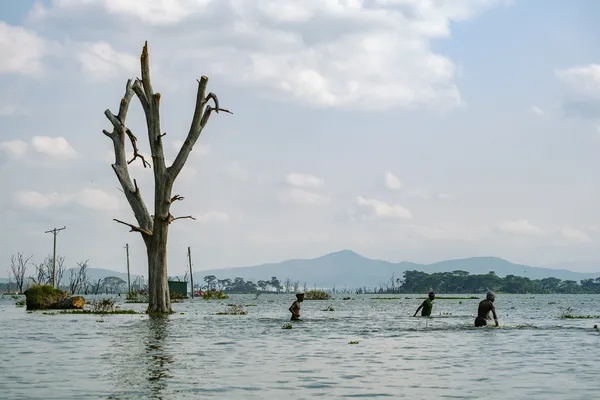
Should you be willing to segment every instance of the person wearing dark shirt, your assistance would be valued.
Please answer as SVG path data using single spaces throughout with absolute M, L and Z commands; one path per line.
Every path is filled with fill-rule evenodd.
M 418 308 L 413 316 L 414 317 L 416 316 L 418 312 L 422 309 L 421 316 L 429 317 L 431 315 L 433 304 L 433 300 L 435 299 L 435 295 L 433 291 L 432 290 L 429 294 L 427 299 L 423 301 L 423 302 Z
M 487 320 L 491 319 L 489 315 L 490 311 L 492 311 L 495 322 L 496 327 L 499 326 L 496 312 L 494 304 L 495 296 L 494 292 L 488 292 L 485 300 L 480 301 L 478 308 L 478 315 L 475 320 L 475 327 L 487 326 Z

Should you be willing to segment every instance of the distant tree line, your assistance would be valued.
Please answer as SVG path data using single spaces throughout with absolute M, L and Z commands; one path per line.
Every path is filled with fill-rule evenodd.
M 511 275 L 501 278 L 492 271 L 487 274 L 470 275 L 468 272 L 459 270 L 451 272 L 445 272 L 428 274 L 424 272 L 414 270 L 403 272 L 403 279 L 392 279 L 387 283 L 380 286 L 378 293 L 426 293 L 431 287 L 438 293 L 479 293 L 491 290 L 499 292 L 521 294 L 530 293 L 534 294 L 555 293 L 573 294 L 600 293 L 600 277 L 595 279 L 585 279 L 578 282 L 571 280 L 563 280 L 552 277 L 540 279 L 530 279 L 526 277 Z
M 118 277 L 111 276 L 96 280 L 91 280 L 87 273 L 89 260 L 77 262 L 77 268 L 70 269 L 68 276 L 65 276 L 66 269 L 64 256 L 57 255 L 56 262 L 56 286 L 72 294 L 112 294 L 127 293 L 127 282 Z M 29 286 L 38 284 L 43 285 L 52 284 L 52 279 L 54 259 L 52 255 L 48 255 L 39 263 L 31 262 L 32 256 L 26 256 L 22 253 L 17 253 L 11 257 L 11 262 L 9 276 L 9 282 L 0 283 L 0 292 L 24 292 Z M 132 283 L 132 291 L 143 290 L 146 286 L 142 277 L 137 277 Z

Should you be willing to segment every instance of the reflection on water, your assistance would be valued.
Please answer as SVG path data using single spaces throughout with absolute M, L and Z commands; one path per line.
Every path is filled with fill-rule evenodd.
M 353 300 L 307 301 L 302 306 L 303 322 L 294 322 L 291 330 L 280 329 L 289 321 L 288 307 L 294 296 L 265 295 L 256 300 L 253 296 L 235 296 L 225 302 L 195 300 L 173 305 L 177 313 L 163 318 L 144 315 L 82 316 L 30 314 L 15 306 L 13 299 L 0 299 L 0 399 L 177 399 L 181 398 L 260 399 L 280 398 L 291 399 L 378 397 L 421 399 L 433 397 L 468 399 L 597 399 L 599 390 L 600 334 L 592 328 L 599 320 L 568 320 L 560 318 L 562 308 L 571 307 L 573 315 L 600 315 L 600 295 L 499 295 L 496 301 L 501 327 L 473 328 L 473 322 L 478 300 L 439 300 L 434 303 L 433 318 L 411 318 L 421 300 L 415 296 L 394 300 L 373 300 L 368 296 L 352 296 Z M 228 303 L 254 304 L 245 316 L 216 316 Z M 143 312 L 145 306 L 125 304 L 122 308 L 135 308 Z M 335 311 L 325 311 L 330 304 Z
M 169 316 L 149 316 L 137 321 L 133 324 L 127 324 L 120 334 L 116 334 L 111 337 L 112 343 L 104 357 L 109 360 L 113 368 L 112 379 L 120 383 L 116 386 L 118 390 L 111 398 L 117 399 L 120 395 L 133 396 L 141 396 L 145 393 L 149 393 L 156 399 L 168 398 L 165 394 L 168 384 L 168 379 L 173 377 L 169 371 L 170 366 L 174 361 L 175 351 L 169 343 L 169 334 L 170 326 L 173 322 Z

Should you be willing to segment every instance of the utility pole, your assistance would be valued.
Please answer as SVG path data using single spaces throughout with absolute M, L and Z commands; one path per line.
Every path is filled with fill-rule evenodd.
M 57 245 L 56 242 L 56 238 L 59 232 L 66 229 L 66 225 L 65 227 L 59 229 L 55 228 L 49 231 L 44 232 L 47 233 L 53 233 L 54 238 L 53 245 L 53 258 L 52 277 L 52 286 L 56 288 L 55 280 L 56 282 L 56 249 Z
M 126 244 L 125 249 L 126 249 L 127 265 L 128 286 L 128 293 L 127 297 L 129 298 L 131 296 L 131 292 L 130 273 L 130 263 L 129 250 L 129 246 L 130 245 Z
M 188 247 L 188 253 L 189 269 L 190 273 L 191 289 L 191 297 L 193 300 L 194 296 L 194 286 L 192 268 L 191 249 L 192 248 Z

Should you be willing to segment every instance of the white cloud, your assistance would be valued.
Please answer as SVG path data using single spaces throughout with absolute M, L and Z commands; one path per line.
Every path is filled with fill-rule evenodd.
M 292 186 L 298 187 L 311 188 L 318 188 L 324 186 L 324 180 L 315 176 L 306 174 L 298 173 L 289 173 L 285 179 L 286 183 Z
M 303 189 L 295 188 L 289 190 L 285 192 L 283 198 L 284 202 L 288 202 L 305 205 L 324 205 L 329 203 L 330 199 L 326 196 L 316 193 L 305 190 Z
M 34 191 L 20 191 L 15 194 L 15 199 L 19 204 L 28 208 L 37 209 L 45 209 L 51 207 L 63 205 L 69 202 L 69 197 L 58 193 L 54 193 L 42 194 L 38 192 Z
M 12 141 L 0 142 L 0 149 L 6 153 L 13 158 L 20 158 L 25 156 L 27 152 L 28 148 L 28 144 L 21 140 L 14 140 Z
M 197 217 L 195 217 L 198 222 L 202 223 L 215 222 L 226 223 L 230 222 L 230 216 L 226 213 L 218 211 L 210 211 L 210 212 L 202 214 Z
M 197 142 L 196 143 L 193 149 L 191 154 L 203 155 L 207 155 L 211 153 L 211 149 L 210 145 Z M 173 141 L 172 144 L 172 148 L 174 152 L 174 154 L 178 154 L 179 151 L 183 145 L 184 141 Z
M 235 163 L 231 163 L 228 167 L 226 171 L 229 176 L 234 179 L 242 181 L 245 181 L 249 179 L 249 175 L 248 171 L 241 167 L 239 164 Z
M 20 191 L 16 193 L 14 197 L 16 202 L 22 206 L 33 209 L 42 210 L 54 207 L 72 204 L 78 204 L 83 207 L 93 210 L 102 211 L 114 211 L 119 209 L 119 199 L 115 196 L 109 194 L 104 191 L 97 189 L 85 189 L 75 193 L 59 193 L 55 192 L 43 194 L 36 191 Z
M 584 232 L 580 230 L 576 229 L 568 228 L 563 228 L 560 232 L 561 236 L 564 238 L 582 242 L 590 242 L 592 241 L 590 237 Z
M 361 215 L 368 218 L 391 219 L 405 219 L 409 220 L 413 219 L 412 213 L 408 210 L 399 204 L 391 204 L 375 199 L 367 199 L 359 196 L 356 200 L 357 205 L 359 206 Z
M 22 140 L 16 140 L 0 142 L 0 150 L 2 150 L 14 158 L 24 158 L 30 150 L 53 157 L 68 158 L 72 158 L 77 156 L 77 152 L 64 137 L 33 136 L 30 144 Z M 114 155 L 112 155 L 113 161 L 114 159 Z
M 85 72 L 93 79 L 98 80 L 110 79 L 122 75 L 128 75 L 136 73 L 138 68 L 138 58 L 129 54 L 118 52 L 111 47 L 111 45 L 105 42 L 98 42 L 88 46 L 85 50 L 81 51 L 77 56 L 78 59 Z
M 539 116 L 541 116 L 545 115 L 544 111 L 542 110 L 538 107 L 537 106 L 533 106 L 531 110 L 532 110 L 532 112 Z
M 49 44 L 39 37 L 33 32 L 22 27 L 12 26 L 0 20 L 0 73 L 13 73 L 38 76 L 43 72 L 43 66 L 42 61 L 44 57 L 48 52 Z
M 505 233 L 516 235 L 533 236 L 539 236 L 543 234 L 542 230 L 528 221 L 524 219 L 520 220 L 510 221 L 506 221 L 499 223 L 496 227 L 498 231 Z
M 388 189 L 396 191 L 400 189 L 401 189 L 402 186 L 400 180 L 395 175 L 390 172 L 387 172 L 385 176 L 385 184 Z
M 31 144 L 35 151 L 51 156 L 58 157 L 73 157 L 77 156 L 77 152 L 64 137 L 63 137 L 34 136 L 31 141 Z
M 59 18 L 66 23 L 77 24 L 79 20 L 85 21 L 85 12 L 95 18 L 108 17 L 113 23 L 115 37 L 126 35 L 130 41 L 144 41 L 149 26 L 171 25 L 170 30 L 163 30 L 161 39 L 178 45 L 167 48 L 172 53 L 163 55 L 176 63 L 199 64 L 211 74 L 224 76 L 233 84 L 258 87 L 278 98 L 320 107 L 337 107 L 357 109 L 379 109 L 424 106 L 452 107 L 461 104 L 461 95 L 455 83 L 458 69 L 451 59 L 435 52 L 431 44 L 433 40 L 449 37 L 451 22 L 473 18 L 477 13 L 505 2 L 501 0 L 465 0 L 449 2 L 429 2 L 381 0 L 366 2 L 356 0 L 334 1 L 312 0 L 262 0 L 255 2 L 235 0 L 183 0 L 155 1 L 143 7 L 119 0 L 88 0 L 81 2 L 63 0 L 45 8 L 38 5 L 32 22 Z M 88 67 L 110 72 L 115 56 L 97 57 L 97 51 L 91 51 L 92 56 L 85 62 Z
M 574 90 L 583 94 L 591 95 L 595 97 L 600 97 L 600 64 L 590 64 L 590 65 L 574 67 L 562 70 L 557 70 L 556 73 L 557 77 L 568 85 Z
M 17 108 L 16 106 L 8 105 L 0 105 L 0 116 L 11 116 L 16 114 L 17 112 Z
M 85 189 L 76 195 L 70 197 L 71 199 L 86 208 L 102 211 L 114 211 L 119 209 L 119 198 L 116 197 L 98 189 Z

